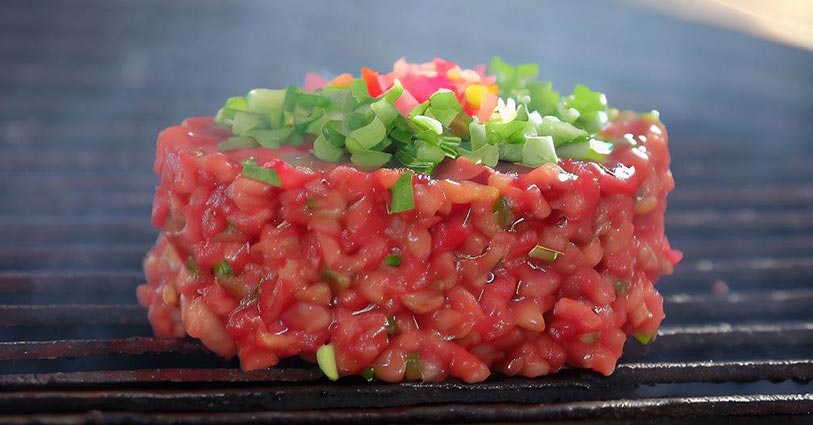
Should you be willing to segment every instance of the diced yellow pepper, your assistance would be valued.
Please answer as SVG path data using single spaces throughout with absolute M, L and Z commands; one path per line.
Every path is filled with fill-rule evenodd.
M 480 84 L 473 84 L 466 87 L 465 92 L 465 96 L 466 100 L 470 106 L 474 109 L 479 109 L 483 98 L 488 90 L 484 85 Z
M 459 81 L 461 78 L 461 72 L 459 66 L 455 66 L 447 71 L 447 78 L 452 81 Z

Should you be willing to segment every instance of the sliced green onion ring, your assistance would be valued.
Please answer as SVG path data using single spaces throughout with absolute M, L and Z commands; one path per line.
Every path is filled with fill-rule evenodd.
M 528 255 L 533 258 L 549 262 L 553 262 L 557 259 L 559 255 L 563 255 L 564 253 L 560 251 L 541 245 L 537 245 L 529 251 Z

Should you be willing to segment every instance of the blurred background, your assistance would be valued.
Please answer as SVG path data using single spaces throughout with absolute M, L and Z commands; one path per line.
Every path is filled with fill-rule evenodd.
M 190 116 L 212 115 L 228 96 L 241 95 L 253 88 L 301 84 L 306 72 L 357 74 L 363 65 L 384 72 L 402 55 L 411 61 L 426 61 L 438 56 L 473 67 L 498 54 L 510 63 L 539 62 L 542 77 L 566 93 L 578 82 L 606 93 L 612 107 L 644 111 L 657 109 L 669 130 L 677 188 L 671 196 L 666 228 L 673 246 L 686 252 L 685 261 L 658 285 L 666 298 L 667 317 L 660 341 L 645 358 L 649 361 L 810 358 L 813 342 L 813 192 L 813 1 L 691 1 L 544 1 L 492 0 L 405 2 L 149 0 L 135 1 L 111 0 L 53 1 L 5 0 L 0 3 L 0 341 L 152 336 L 143 311 L 135 305 L 134 286 L 141 282 L 140 262 L 157 233 L 149 222 L 155 178 L 151 171 L 157 132 Z M 680 357 L 669 352 L 669 338 L 693 332 L 706 337 L 687 340 L 702 347 Z M 745 329 L 738 346 L 712 344 L 732 329 Z M 21 364 L 0 362 L 0 373 L 25 371 Z M 784 383 L 770 391 L 798 392 L 802 384 Z M 765 335 L 788 336 L 770 347 L 763 345 Z M 673 391 L 669 386 L 641 389 L 653 393 Z M 32 362 L 27 370 L 43 370 Z

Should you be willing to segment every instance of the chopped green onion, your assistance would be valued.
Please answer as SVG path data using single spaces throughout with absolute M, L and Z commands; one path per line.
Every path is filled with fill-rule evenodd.
M 236 134 L 243 135 L 249 130 L 257 128 L 266 128 L 266 123 L 264 120 L 263 115 L 249 112 L 239 111 L 235 113 L 232 126 L 232 132 Z
M 248 111 L 248 107 L 247 102 L 245 98 L 241 96 L 237 96 L 228 98 L 225 104 L 226 108 L 234 109 L 240 111 Z
M 461 156 L 469 158 L 473 163 L 482 164 L 492 167 L 496 166 L 500 158 L 500 154 L 498 146 L 486 144 L 473 151 L 468 151 L 462 148 L 458 149 Z
M 242 174 L 247 177 L 256 180 L 264 182 L 273 186 L 281 187 L 281 182 L 275 169 L 267 168 L 258 165 L 253 158 L 250 158 L 242 163 Z
M 633 334 L 633 336 L 639 343 L 643 345 L 647 345 L 652 341 L 653 337 L 653 336 L 638 332 L 637 332 Z
M 569 123 L 560 120 L 554 116 L 547 116 L 543 117 L 539 126 L 537 126 L 538 134 L 541 136 L 549 136 L 553 138 L 554 145 L 558 146 L 571 141 L 577 137 L 588 136 L 587 132 Z
M 220 260 L 214 267 L 213 272 L 215 276 L 219 278 L 230 277 L 234 276 L 233 270 L 229 264 L 226 260 Z
M 200 270 L 198 265 L 196 261 L 195 260 L 194 256 L 190 256 L 187 260 L 185 264 L 185 265 L 187 269 L 193 276 L 197 276 L 199 274 Z
M 246 97 L 246 106 L 248 111 L 259 113 L 268 113 L 273 111 L 282 110 L 284 105 L 286 94 L 286 90 L 259 89 L 255 89 L 250 91 Z
M 551 82 L 545 81 L 547 82 L 532 82 L 527 84 L 530 100 L 528 106 L 531 111 L 537 111 L 544 116 L 555 114 L 557 110 L 557 104 L 559 101 L 560 97 L 559 93 L 553 90 Z
M 472 150 L 475 150 L 487 144 L 488 143 L 486 133 L 486 126 L 483 124 L 472 122 L 469 126 L 469 132 Z
M 599 332 L 589 332 L 591 333 L 586 333 L 579 336 L 580 341 L 586 344 L 593 344 L 599 340 L 600 334 Z
M 533 258 L 541 260 L 550 262 L 554 262 L 558 257 L 564 253 L 551 248 L 546 247 L 542 245 L 537 245 L 533 248 L 532 248 L 528 255 Z
M 430 103 L 429 108 L 434 116 L 444 127 L 448 127 L 457 115 L 462 112 L 462 108 L 456 96 L 452 91 L 445 89 L 440 89 L 431 96 L 429 100 Z
M 557 148 L 556 153 L 561 157 L 584 161 L 603 162 L 613 149 L 613 144 L 598 140 L 592 139 L 588 141 L 568 143 Z
M 375 370 L 373 367 L 369 367 L 364 369 L 361 373 L 362 378 L 366 380 L 368 382 L 372 382 L 375 378 Z
M 523 158 L 523 152 L 524 144 L 516 144 L 504 142 L 500 142 L 497 146 L 498 146 L 499 154 L 501 160 L 513 162 L 521 162 Z
M 330 282 L 331 286 L 335 293 L 340 292 L 350 287 L 351 283 L 351 279 L 345 275 L 341 273 L 328 269 L 322 270 L 322 276 Z
M 268 114 L 272 128 L 278 128 L 282 126 L 282 114 L 287 90 L 255 89 L 249 92 L 246 97 L 247 108 L 249 112 Z
M 430 130 L 436 134 L 439 135 L 443 133 L 443 126 L 439 120 L 423 115 L 417 115 L 409 120 L 416 125 L 419 130 Z
M 615 292 L 618 295 L 623 295 L 627 292 L 629 284 L 628 282 L 622 281 L 620 280 L 615 282 L 614 286 Z
M 412 172 L 406 172 L 399 177 L 399 178 L 391 189 L 392 197 L 391 205 L 389 211 L 391 213 L 396 213 L 414 209 L 414 199 L 412 183 Z
M 553 139 L 548 136 L 528 136 L 522 151 L 522 164 L 531 167 L 536 167 L 548 163 L 556 163 L 558 160 L 554 146 Z
M 339 375 L 336 362 L 335 349 L 330 343 L 319 347 L 316 354 L 317 361 L 318 365 L 322 371 L 330 380 L 335 381 L 339 379 Z
M 442 148 L 438 146 L 419 139 L 415 144 L 416 148 L 416 158 L 419 160 L 434 163 L 440 163 L 444 159 L 446 155 Z
M 393 336 L 391 335 L 395 335 L 398 331 L 397 321 L 397 317 L 393 315 L 386 318 L 386 323 L 385 325 L 387 329 L 388 335 Z
M 217 144 L 218 151 L 228 151 L 244 149 L 248 149 L 258 147 L 259 145 L 255 139 L 251 137 L 233 136 Z
M 340 161 L 344 153 L 344 150 L 335 146 L 328 142 L 326 138 L 322 135 L 319 135 L 314 142 L 313 148 L 313 152 L 316 157 L 327 162 L 336 162 Z
M 386 164 L 389 163 L 393 154 L 370 150 L 371 151 L 364 151 L 356 152 L 351 155 L 350 160 L 353 164 L 365 169 L 375 169 L 380 168 Z
M 385 257 L 384 261 L 387 265 L 393 267 L 397 267 L 401 265 L 402 259 L 400 255 L 390 255 L 386 257 Z
M 354 79 L 350 86 L 350 90 L 353 97 L 359 102 L 363 102 L 370 99 L 368 88 L 366 82 L 362 79 Z
M 422 363 L 420 355 L 417 353 L 409 353 L 404 357 L 405 365 L 405 375 L 406 379 L 413 380 L 422 379 Z
M 377 101 L 372 103 L 370 106 L 373 111 L 376 115 L 384 124 L 384 125 L 389 127 L 395 120 L 399 116 L 399 112 L 392 104 L 383 99 Z
M 400 98 L 404 91 L 404 88 L 401 82 L 397 79 L 395 79 L 392 87 L 386 92 L 380 97 L 393 105 L 399 98 Z
M 254 138 L 258 144 L 268 148 L 276 148 L 287 142 L 290 138 L 293 132 L 293 128 L 269 129 L 259 129 L 255 128 L 244 132 L 244 135 Z
M 214 117 L 215 124 L 228 128 L 233 136 L 217 144 L 222 151 L 262 147 L 277 148 L 283 145 L 297 146 L 312 140 L 314 156 L 327 162 L 338 162 L 349 156 L 351 162 L 366 169 L 383 167 L 394 161 L 416 172 L 429 173 L 446 158 L 467 157 L 473 161 L 493 167 L 501 160 L 521 163 L 532 167 L 566 158 L 599 162 L 605 160 L 613 145 L 595 138 L 607 121 L 619 112 L 607 106 L 606 95 L 577 84 L 570 96 L 560 97 L 550 82 L 536 81 L 540 68 L 533 64 L 510 65 L 495 56 L 489 67 L 500 90 L 499 113 L 484 122 L 473 119 L 465 112 L 455 92 L 442 88 L 429 95 L 426 101 L 415 106 L 405 119 L 394 105 L 406 91 L 397 78 L 391 88 L 376 98 L 371 98 L 364 78 L 353 79 L 348 87 L 326 87 L 309 94 L 293 85 L 281 90 L 255 89 L 246 95 L 228 98 Z M 244 174 L 265 181 L 279 182 L 275 171 L 249 166 L 244 168 Z M 400 208 L 415 208 L 411 190 L 406 201 Z M 657 122 L 656 112 L 641 117 Z M 401 202 L 394 197 L 394 204 Z
M 355 130 L 351 131 L 345 142 L 348 149 L 352 153 L 367 151 L 375 146 L 386 137 L 386 128 L 382 121 L 377 117 L 374 116 L 371 122 L 368 124 Z
M 492 209 L 496 216 L 498 221 L 502 227 L 507 226 L 513 219 L 513 214 L 510 208 L 509 208 L 507 200 L 504 196 L 500 196 L 495 203 Z

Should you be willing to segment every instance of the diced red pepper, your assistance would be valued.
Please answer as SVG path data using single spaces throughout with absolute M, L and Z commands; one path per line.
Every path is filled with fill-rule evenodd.
M 378 97 L 384 92 L 380 84 L 378 71 L 376 72 L 364 66 L 361 71 L 362 77 L 367 85 L 368 91 L 371 97 Z

